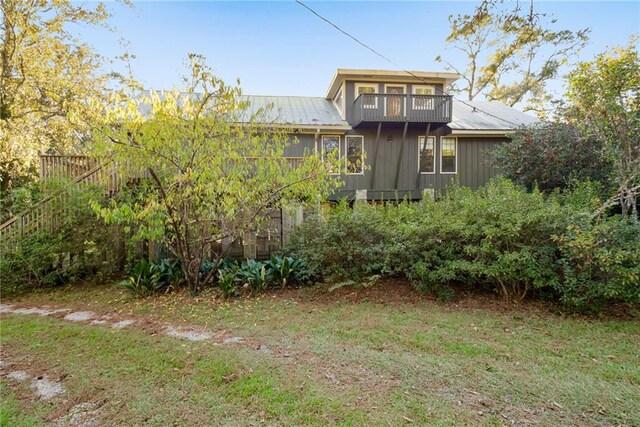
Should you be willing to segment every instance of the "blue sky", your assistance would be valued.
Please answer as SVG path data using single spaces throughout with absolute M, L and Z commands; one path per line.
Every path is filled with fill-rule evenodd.
M 129 49 L 136 57 L 132 64 L 135 76 L 146 88 L 169 89 L 178 85 L 188 52 L 204 54 L 218 76 L 229 82 L 240 79 L 244 92 L 249 94 L 323 96 L 336 68 L 398 69 L 343 35 L 293 1 L 232 2 L 228 1 L 166 2 L 137 2 L 133 10 L 111 3 L 114 15 L 110 23 L 118 29 L 115 33 L 85 28 L 80 29 L 81 37 L 106 57 L 113 57 L 123 51 L 117 40 L 124 39 L 129 42 Z M 476 2 L 363 2 L 326 2 L 307 2 L 315 10 L 394 61 L 404 69 L 428 71 L 443 71 L 444 67 L 433 60 L 438 54 L 454 63 L 461 60 L 443 43 L 449 31 L 447 15 L 472 12 Z M 556 28 L 577 29 L 588 27 L 592 30 L 590 45 L 579 54 L 579 60 L 588 60 L 609 46 L 627 44 L 630 35 L 640 33 L 640 1 L 613 2 L 605 1 L 568 2 L 536 1 L 539 11 L 555 15 L 558 20 Z

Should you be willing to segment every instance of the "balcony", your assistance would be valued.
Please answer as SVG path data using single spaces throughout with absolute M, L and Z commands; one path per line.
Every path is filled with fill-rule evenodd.
M 452 118 L 452 95 L 416 95 L 394 94 L 360 94 L 353 103 L 352 122 L 354 127 L 362 123 L 394 122 L 401 123 L 407 122 L 412 123 L 450 123 Z

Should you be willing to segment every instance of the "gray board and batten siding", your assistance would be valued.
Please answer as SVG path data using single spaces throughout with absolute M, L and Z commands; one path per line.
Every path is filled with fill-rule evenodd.
M 260 109 L 269 111 L 263 119 L 272 124 L 284 125 L 293 129 L 292 137 L 299 141 L 285 150 L 284 156 L 299 158 L 314 152 L 322 152 L 322 136 L 338 137 L 342 168 L 341 179 L 345 184 L 330 198 L 354 198 L 356 190 L 366 190 L 368 200 L 392 200 L 397 198 L 422 199 L 426 191 L 442 191 L 456 179 L 461 185 L 477 189 L 498 173 L 490 156 L 496 145 L 509 141 L 508 135 L 520 126 L 536 123 L 537 119 L 498 102 L 456 101 L 446 93 L 448 86 L 460 76 L 449 73 L 404 72 L 381 70 L 351 70 L 339 69 L 333 79 L 326 97 L 242 95 L 249 103 L 248 117 Z M 346 136 L 363 136 L 364 170 L 361 174 L 346 174 Z M 419 168 L 419 140 L 427 136 L 435 138 L 434 150 L 435 166 L 432 173 L 420 173 Z M 456 173 L 443 173 L 441 166 L 442 138 L 456 138 Z M 368 86 L 370 90 L 357 96 L 356 89 L 360 85 Z M 430 94 L 420 93 L 419 88 L 431 87 Z
M 382 125 L 379 139 L 377 136 L 377 128 L 356 129 L 347 131 L 346 135 L 359 135 L 364 137 L 365 166 L 363 174 L 340 174 L 344 185 L 329 198 L 335 200 L 342 198 L 354 199 L 356 190 L 367 189 L 367 200 L 390 200 L 406 198 L 414 200 L 422 199 L 424 190 L 443 190 L 456 179 L 462 185 L 477 189 L 498 173 L 492 163 L 491 153 L 498 144 L 508 141 L 506 137 L 484 137 L 462 136 L 457 137 L 457 173 L 441 173 L 440 145 L 442 137 L 447 135 L 443 127 L 430 132 L 430 136 L 435 136 L 435 169 L 433 173 L 419 173 L 419 137 L 424 136 L 427 129 L 408 129 L 403 142 L 403 129 L 396 126 Z M 298 157 L 321 148 L 322 136 L 340 136 L 341 165 L 345 166 L 345 135 L 327 133 L 318 135 L 308 134 L 296 134 L 297 142 L 286 149 L 285 156 Z

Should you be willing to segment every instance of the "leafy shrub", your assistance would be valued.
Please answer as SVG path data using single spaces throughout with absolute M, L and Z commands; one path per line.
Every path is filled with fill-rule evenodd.
M 284 288 L 289 283 L 294 283 L 303 284 L 308 282 L 311 277 L 311 273 L 302 259 L 278 255 L 274 255 L 266 263 L 267 270 L 268 272 L 269 282 L 280 285 Z
M 104 195 L 97 189 L 86 187 L 79 189 L 70 189 L 66 197 L 51 204 L 52 212 L 61 212 L 57 215 L 58 225 L 54 232 L 41 230 L 28 235 L 14 247 L 2 247 L 3 252 L 0 258 L 0 274 L 3 292 L 16 292 L 33 288 L 54 286 L 81 279 L 111 275 L 120 269 L 121 262 L 112 255 L 120 238 L 120 229 L 105 225 L 96 218 L 89 206 L 89 201 L 104 202 Z
M 344 201 L 330 212 L 326 218 L 319 216 L 311 216 L 295 230 L 286 249 L 287 253 L 305 261 L 311 275 L 329 281 L 352 280 L 358 282 L 371 275 L 389 272 L 387 262 L 388 249 L 393 243 L 394 224 L 399 224 L 407 210 L 412 211 L 415 207 L 404 203 L 398 208 L 359 204 L 352 210 Z
M 563 231 L 565 224 L 565 213 L 560 203 L 536 190 L 529 192 L 505 179 L 496 179 L 478 191 L 457 187 L 450 188 L 445 199 L 432 205 L 416 229 L 410 230 L 411 235 L 404 235 L 405 240 L 410 242 L 414 252 L 420 254 L 415 263 L 404 266 L 403 270 L 409 272 L 408 276 L 420 278 L 420 286 L 435 289 L 442 285 L 460 282 L 486 286 L 499 292 L 506 300 L 522 299 L 530 290 L 551 285 L 557 278 L 556 270 L 557 250 L 552 236 Z
M 247 285 L 253 293 L 260 292 L 270 286 L 277 286 L 284 287 L 288 284 L 306 284 L 310 279 L 311 275 L 304 261 L 293 257 L 287 257 L 276 255 L 267 261 L 257 261 L 253 259 L 241 262 L 226 258 L 220 260 L 216 266 L 215 262 L 205 261 L 201 268 L 201 274 L 206 274 L 216 268 L 216 281 L 225 298 L 237 295 L 241 287 Z
M 367 276 L 381 274 L 405 275 L 417 288 L 434 293 L 444 299 L 451 297 L 453 287 L 462 284 L 495 291 L 508 300 L 519 300 L 534 292 L 554 295 L 556 300 L 573 307 L 590 306 L 606 300 L 636 301 L 638 297 L 639 225 L 612 219 L 596 226 L 590 225 L 591 214 L 601 202 L 601 186 L 596 183 L 587 182 L 571 189 L 546 195 L 534 188 L 531 192 L 504 178 L 498 178 L 477 191 L 455 186 L 448 188 L 447 196 L 436 202 L 428 200 L 415 204 L 402 203 L 396 206 L 361 205 L 352 210 L 342 204 L 325 218 L 316 217 L 304 223 L 295 230 L 287 251 L 307 262 L 314 275 L 327 281 L 361 281 Z
M 518 130 L 509 143 L 500 145 L 493 153 L 495 164 L 506 177 L 530 189 L 536 186 L 544 191 L 548 191 L 558 188 L 569 188 L 572 182 L 588 180 L 607 184 L 611 176 L 612 166 L 606 159 L 603 154 L 602 144 L 592 138 L 586 138 L 582 136 L 578 129 L 564 123 L 547 123 Z
M 614 217 L 594 225 L 587 221 L 569 225 L 565 234 L 557 237 L 562 253 L 563 280 L 557 282 L 555 287 L 562 302 L 580 311 L 591 311 L 599 309 L 606 301 L 623 301 L 633 303 L 640 302 L 640 224 L 627 220 L 621 220 Z
M 144 296 L 155 292 L 159 290 L 158 283 L 158 275 L 152 271 L 152 265 L 145 259 L 143 259 L 136 264 L 135 264 L 131 272 L 131 275 L 124 281 L 120 282 L 122 286 L 128 289 L 136 295 L 139 296 Z
M 260 292 L 265 289 L 269 282 L 267 266 L 265 263 L 251 259 L 250 259 L 243 263 L 239 270 L 236 272 L 236 276 L 240 282 L 248 284 L 252 292 Z
M 177 285 L 182 279 L 182 271 L 177 261 L 172 261 L 166 258 L 154 263 L 143 259 L 135 264 L 129 277 L 120 283 L 126 288 L 130 290 L 135 294 L 139 296 L 144 296 L 167 289 L 171 285 Z
M 229 298 L 238 294 L 238 288 L 237 271 L 233 270 L 229 270 L 220 269 L 218 272 L 218 286 L 222 292 L 225 298 Z

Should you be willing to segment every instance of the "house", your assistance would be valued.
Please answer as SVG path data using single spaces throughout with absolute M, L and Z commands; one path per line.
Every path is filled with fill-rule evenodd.
M 496 145 L 508 141 L 510 133 L 519 127 L 535 123 L 537 119 L 498 102 L 457 101 L 447 94 L 448 88 L 460 75 L 452 73 L 414 72 L 374 70 L 338 69 L 334 76 L 324 97 L 264 96 L 246 96 L 254 109 L 273 104 L 274 119 L 293 128 L 299 143 L 288 148 L 285 156 L 302 157 L 306 150 L 319 150 L 323 155 L 336 150 L 343 166 L 339 172 L 345 185 L 330 197 L 335 200 L 342 198 L 374 200 L 410 199 L 419 200 L 436 190 L 444 190 L 455 178 L 462 185 L 478 189 L 497 173 L 491 162 L 491 151 Z
M 339 157 L 342 167 L 334 172 L 340 175 L 345 185 L 330 195 L 330 200 L 355 199 L 374 201 L 405 199 L 418 200 L 429 197 L 437 190 L 443 190 L 456 179 L 462 185 L 477 189 L 497 173 L 491 162 L 491 152 L 496 146 L 509 140 L 509 134 L 519 127 L 535 123 L 537 119 L 497 102 L 477 102 L 457 101 L 447 94 L 448 87 L 460 76 L 452 73 L 414 72 L 373 70 L 338 69 L 334 76 L 324 97 L 262 96 L 246 96 L 253 110 L 272 105 L 270 120 L 291 127 L 298 143 L 286 148 L 285 156 L 297 161 L 308 152 L 333 153 Z M 114 189 L 123 183 L 109 169 L 84 156 L 41 156 L 41 180 L 62 175 L 73 179 L 75 183 L 107 183 L 109 189 Z M 53 198 L 47 198 L 33 209 L 16 216 L 0 226 L 0 240 L 9 245 L 35 230 L 56 228 L 48 204 Z M 275 231 L 264 236 L 248 236 L 237 254 L 246 257 L 263 257 L 280 247 L 288 230 L 303 219 L 299 211 L 292 215 L 280 213 L 272 218 Z

